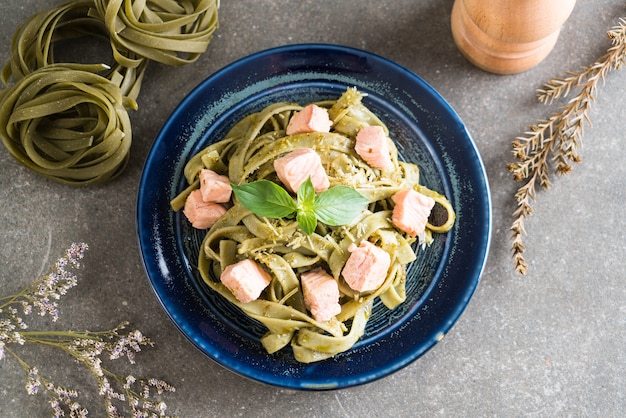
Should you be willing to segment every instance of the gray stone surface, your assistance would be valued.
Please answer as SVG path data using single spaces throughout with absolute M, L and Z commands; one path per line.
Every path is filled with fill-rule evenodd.
M 535 92 L 548 79 L 590 64 L 610 46 L 605 34 L 625 12 L 623 2 L 615 0 L 580 0 L 561 33 L 556 49 L 538 66 L 520 75 L 496 76 L 473 67 L 457 52 L 448 27 L 453 0 L 323 1 L 221 1 L 219 29 L 208 51 L 196 62 L 181 69 L 154 65 L 148 71 L 139 100 L 139 110 L 131 114 L 134 138 L 131 162 L 122 177 L 106 186 L 76 189 L 52 183 L 22 168 L 0 147 L 0 249 L 2 292 L 16 291 L 41 273 L 73 241 L 86 241 L 90 246 L 77 287 L 61 301 L 62 313 L 57 327 L 102 330 L 126 319 L 153 339 L 157 346 L 140 354 L 132 373 L 162 377 L 177 387 L 176 393 L 166 398 L 170 413 L 185 417 L 239 416 L 332 417 L 442 416 L 617 417 L 626 413 L 626 264 L 625 212 L 626 158 L 623 151 L 626 123 L 624 116 L 626 72 L 612 72 L 600 90 L 592 112 L 593 127 L 585 129 L 584 161 L 568 176 L 555 179 L 552 190 L 538 195 L 535 215 L 527 221 L 529 274 L 524 278 L 514 273 L 510 255 L 510 228 L 516 185 L 505 168 L 511 157 L 511 141 L 555 108 L 536 103 Z M 480 285 L 464 314 L 444 339 L 415 363 L 386 378 L 363 386 L 330 392 L 302 393 L 267 386 L 241 378 L 207 359 L 182 336 L 166 316 L 150 288 L 141 263 L 135 231 L 135 202 L 142 166 L 154 137 L 176 104 L 204 78 L 238 58 L 269 47 L 302 42 L 328 42 L 366 49 L 395 61 L 417 73 L 442 94 L 465 122 L 483 157 L 491 184 L 493 204 L 493 232 L 491 252 Z M 45 397 L 26 395 L 22 369 L 9 357 L 0 362 L 0 417 L 49 416 Z M 88 378 L 77 366 L 62 360 L 56 352 L 28 349 L 29 359 L 41 365 L 60 383 L 87 388 L 83 401 L 95 417 L 105 415 Z M 0 60 L 8 59 L 10 39 L 18 24 L 29 15 L 59 2 L 42 0 L 6 0 L 0 3 Z

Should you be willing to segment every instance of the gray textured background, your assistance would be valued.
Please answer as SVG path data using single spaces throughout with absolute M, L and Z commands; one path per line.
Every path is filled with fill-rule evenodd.
M 80 274 L 80 285 L 62 300 L 60 325 L 77 329 L 109 328 L 126 318 L 156 342 L 156 347 L 140 354 L 133 373 L 162 377 L 174 385 L 178 392 L 166 398 L 171 413 L 186 417 L 235 416 L 335 417 L 438 416 L 619 417 L 626 411 L 626 290 L 624 193 L 626 173 L 624 104 L 626 71 L 612 73 L 602 86 L 592 112 L 593 127 L 586 129 L 582 164 L 566 177 L 556 179 L 552 191 L 539 194 L 535 215 L 527 222 L 529 273 L 525 278 L 514 273 L 510 256 L 509 230 L 516 186 L 505 168 L 511 157 L 511 141 L 539 118 L 547 117 L 553 109 L 536 103 L 535 92 L 547 79 L 592 63 L 610 45 L 604 34 L 626 13 L 623 2 L 615 0 L 580 0 L 563 28 L 557 47 L 543 63 L 526 73 L 510 76 L 491 75 L 474 67 L 461 57 L 452 40 L 449 23 L 453 0 L 327 1 L 223 1 L 220 10 L 220 26 L 208 51 L 196 63 L 178 69 L 152 64 L 144 82 L 137 112 L 132 113 L 134 140 L 130 164 L 122 177 L 103 187 L 74 189 L 52 183 L 20 167 L 0 148 L 0 249 L 2 292 L 17 291 L 51 264 L 71 241 L 85 241 L 91 246 Z M 483 157 L 491 184 L 493 204 L 493 237 L 490 255 L 480 284 L 468 308 L 446 338 L 415 363 L 380 381 L 351 389 L 318 393 L 301 393 L 265 386 L 237 376 L 208 360 L 180 335 L 161 309 L 145 277 L 135 235 L 135 199 L 143 162 L 157 131 L 180 100 L 204 78 L 238 58 L 269 47 L 302 42 L 327 42 L 359 47 L 384 56 L 414 71 L 440 92 L 464 120 Z M 25 393 L 21 367 L 8 359 L 0 362 L 0 417 L 49 416 L 44 396 L 30 397 Z M 83 400 L 96 418 L 103 414 L 88 376 L 53 352 L 41 350 L 29 353 L 60 383 L 88 388 Z M 0 60 L 8 59 L 10 39 L 19 22 L 35 11 L 57 4 L 54 0 L 4 0 L 0 5 Z

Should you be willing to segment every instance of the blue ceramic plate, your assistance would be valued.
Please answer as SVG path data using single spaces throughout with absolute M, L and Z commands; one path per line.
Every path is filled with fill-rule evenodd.
M 486 259 L 490 240 L 491 210 L 489 190 L 484 168 L 477 150 L 459 117 L 437 92 L 412 72 L 386 59 L 361 50 L 338 46 L 314 44 L 285 46 L 260 52 L 235 62 L 206 79 L 186 97 L 163 126 L 147 158 L 139 189 L 137 216 L 139 242 L 148 277 L 162 306 L 183 334 L 206 355 L 231 371 L 258 381 L 287 388 L 315 390 L 348 387 L 379 379 L 411 363 L 442 339 L 464 310 L 476 288 Z M 280 101 L 309 102 L 338 97 L 349 86 L 368 94 L 363 102 L 386 123 L 403 159 L 419 164 L 421 171 L 421 183 L 444 194 L 451 200 L 458 216 L 454 228 L 445 235 L 437 235 L 434 244 L 418 254 L 418 259 L 408 268 L 407 301 L 391 312 L 379 303 L 375 305 L 364 336 L 352 349 L 331 359 L 311 364 L 301 364 L 295 361 L 288 347 L 273 355 L 266 354 L 259 341 L 265 330 L 206 288 L 194 267 L 203 233 L 191 229 L 181 215 L 170 210 L 169 201 L 185 187 L 183 168 L 189 158 L 208 144 L 221 139 L 235 122 L 271 103 Z

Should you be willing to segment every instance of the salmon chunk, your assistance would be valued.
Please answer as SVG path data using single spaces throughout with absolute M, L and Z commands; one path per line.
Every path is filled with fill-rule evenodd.
M 225 268 L 220 277 L 221 282 L 227 287 L 240 302 L 247 303 L 257 299 L 265 288 L 270 284 L 271 278 L 270 274 L 266 271 L 256 262 L 250 259 L 246 259 L 230 265 Z
M 222 203 L 229 202 L 232 192 L 232 188 L 228 177 L 217 173 L 209 169 L 202 169 L 199 175 L 200 185 L 200 189 L 202 193 L 202 197 L 205 202 L 211 202 Z
M 316 192 L 327 190 L 330 184 L 326 173 L 321 163 L 321 159 L 315 150 L 308 148 L 302 148 L 291 152 L 279 158 L 274 161 L 274 167 L 278 177 L 283 184 L 292 192 L 296 192 L 302 183 L 310 176 Z
M 342 274 L 347 284 L 354 290 L 360 292 L 366 292 L 375 290 L 385 281 L 391 261 L 390 256 L 386 251 L 364 239 L 358 247 L 352 243 L 348 249 L 351 253 L 342 271 Z
M 404 189 L 391 196 L 395 204 L 392 214 L 392 223 L 399 229 L 414 237 L 423 233 L 425 229 L 427 221 L 435 202 L 432 198 L 424 195 L 412 189 Z
M 184 207 L 183 212 L 194 228 L 199 229 L 204 229 L 209 228 L 228 210 L 221 204 L 213 202 L 205 202 L 202 197 L 202 193 L 199 189 L 195 189 L 187 198 Z
M 286 132 L 287 135 L 294 135 L 299 133 L 322 132 L 329 132 L 332 122 L 329 117 L 327 109 L 321 107 L 313 104 L 307 106 L 293 116 L 290 121 L 287 127 Z
M 359 130 L 356 137 L 355 151 L 371 166 L 383 170 L 388 170 L 394 167 L 391 159 L 388 138 L 381 126 L 368 126 Z
M 301 282 L 305 305 L 313 316 L 315 320 L 323 322 L 329 320 L 341 312 L 341 307 L 339 303 L 339 289 L 336 280 L 322 269 L 318 268 L 301 274 Z

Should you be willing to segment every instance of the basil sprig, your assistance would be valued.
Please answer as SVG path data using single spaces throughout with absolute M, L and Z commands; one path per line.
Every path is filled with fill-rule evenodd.
M 288 218 L 294 215 L 301 229 L 307 234 L 313 234 L 318 221 L 330 226 L 337 226 L 351 223 L 366 207 L 369 202 L 366 198 L 354 189 L 346 186 L 336 186 L 317 194 L 309 177 L 297 190 L 297 201 L 283 188 L 277 184 L 267 180 L 262 180 L 240 185 L 232 184 L 233 191 L 238 200 L 249 210 L 259 216 L 271 218 Z

